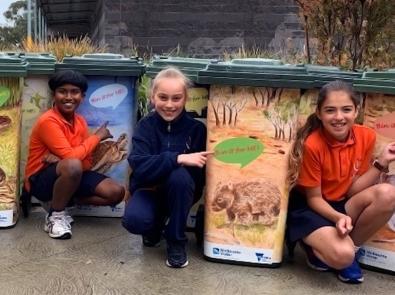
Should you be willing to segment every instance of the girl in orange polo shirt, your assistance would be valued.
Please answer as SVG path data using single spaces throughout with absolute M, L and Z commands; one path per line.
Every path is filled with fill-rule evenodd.
M 388 164 L 395 160 L 395 142 L 388 144 L 376 159 L 372 159 L 375 142 L 375 132 L 371 129 L 354 123 L 358 114 L 359 98 L 347 83 L 340 81 L 335 81 L 325 85 L 320 91 L 315 112 L 309 116 L 305 125 L 299 130 L 290 155 L 289 166 L 289 177 L 291 190 L 287 224 L 287 237 L 289 245 L 299 240 L 306 253 L 308 265 L 317 270 L 325 271 L 334 269 L 339 279 L 348 283 L 359 283 L 363 281 L 363 276 L 357 261 L 359 247 L 390 219 L 395 210 L 395 186 L 383 183 L 378 184 L 381 173 L 388 172 Z

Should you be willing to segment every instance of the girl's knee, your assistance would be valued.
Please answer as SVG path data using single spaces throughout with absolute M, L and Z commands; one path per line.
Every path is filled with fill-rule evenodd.
M 395 186 L 385 183 L 381 183 L 383 184 L 378 185 L 377 190 L 376 197 L 374 201 L 376 204 L 378 206 L 384 210 L 393 212 L 395 209 Z
M 58 173 L 63 176 L 67 176 L 73 178 L 80 178 L 83 172 L 82 163 L 79 159 L 64 159 L 59 162 L 59 163 L 57 167 Z
M 123 227 L 129 231 L 130 233 L 137 234 L 144 234 L 148 232 L 154 227 L 155 223 L 155 219 L 149 216 L 145 216 L 139 212 L 135 211 L 131 211 L 127 212 L 125 209 L 125 213 L 122 219 L 122 223 Z
M 328 265 L 335 269 L 343 269 L 349 266 L 353 263 L 355 256 L 355 252 L 354 247 L 355 246 L 350 243 L 334 243 L 328 250 L 325 256 L 326 261 Z
M 144 234 L 152 229 L 155 225 L 155 214 L 153 210 L 147 205 L 132 199 L 136 196 L 132 196 L 130 200 L 125 204 L 125 208 L 124 215 L 122 219 L 122 224 L 130 233 L 137 234 Z
M 109 190 L 110 190 L 109 195 L 109 202 L 114 206 L 118 204 L 123 201 L 125 194 L 125 188 L 122 186 L 117 184 L 113 184 Z

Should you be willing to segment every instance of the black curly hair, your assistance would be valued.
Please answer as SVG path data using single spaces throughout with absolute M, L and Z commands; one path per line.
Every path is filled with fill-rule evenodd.
M 51 76 L 48 83 L 50 89 L 51 89 L 54 93 L 57 88 L 62 86 L 66 84 L 70 84 L 80 88 L 81 92 L 85 93 L 88 87 L 88 83 L 87 79 L 84 75 L 77 71 L 71 70 L 63 70 L 65 71 L 60 71 Z

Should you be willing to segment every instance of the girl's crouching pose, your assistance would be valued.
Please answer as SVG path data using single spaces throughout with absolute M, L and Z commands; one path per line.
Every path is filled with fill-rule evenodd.
M 287 226 L 287 234 L 288 242 L 300 242 L 307 255 L 307 264 L 317 270 L 326 271 L 331 269 L 335 270 L 340 280 L 349 283 L 359 283 L 363 281 L 363 276 L 357 261 L 359 247 L 390 219 L 395 210 L 395 186 L 388 184 L 377 184 L 381 173 L 388 172 L 388 166 L 395 158 L 395 143 L 388 144 L 377 158 L 372 158 L 376 137 L 372 129 L 354 123 L 358 113 L 358 98 L 347 83 L 339 81 L 335 81 L 325 85 L 321 90 L 318 98 L 316 112 L 309 117 L 305 125 L 298 131 L 296 140 L 290 155 L 290 175 L 291 189 Z
M 123 221 L 124 226 L 130 233 L 143 235 L 143 244 L 148 247 L 156 247 L 159 243 L 163 229 L 167 245 L 167 257 L 166 264 L 170 267 L 178 268 L 185 267 L 188 263 L 186 248 L 187 239 L 185 233 L 187 217 L 191 207 L 201 196 L 204 184 L 205 172 L 204 168 L 209 152 L 205 152 L 206 140 L 206 128 L 204 124 L 190 117 L 185 110 L 187 95 L 188 80 L 180 71 L 174 68 L 170 68 L 160 71 L 152 83 L 151 94 L 151 102 L 156 110 L 149 114 L 140 121 L 133 137 L 133 148 L 128 160 L 133 171 L 130 181 L 130 189 L 132 196 L 126 206 Z

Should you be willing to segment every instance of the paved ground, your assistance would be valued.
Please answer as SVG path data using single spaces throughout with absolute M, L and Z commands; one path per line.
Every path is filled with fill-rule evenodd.
M 293 263 L 285 262 L 280 268 L 274 269 L 240 266 L 208 262 L 202 257 L 201 252 L 195 245 L 192 234 L 189 241 L 190 264 L 186 269 L 178 270 L 170 269 L 164 265 L 165 247 L 152 249 L 142 248 L 140 237 L 128 234 L 120 225 L 120 219 L 90 218 L 77 218 L 73 230 L 73 239 L 64 241 L 52 240 L 42 229 L 44 213 L 36 210 L 28 219 L 21 219 L 15 228 L 0 231 L 0 294 L 145 294 L 300 294 L 395 294 L 395 277 L 365 270 L 365 283 L 355 286 L 347 285 L 339 282 L 332 273 L 317 273 L 307 268 L 304 263 L 304 255 L 298 250 Z

